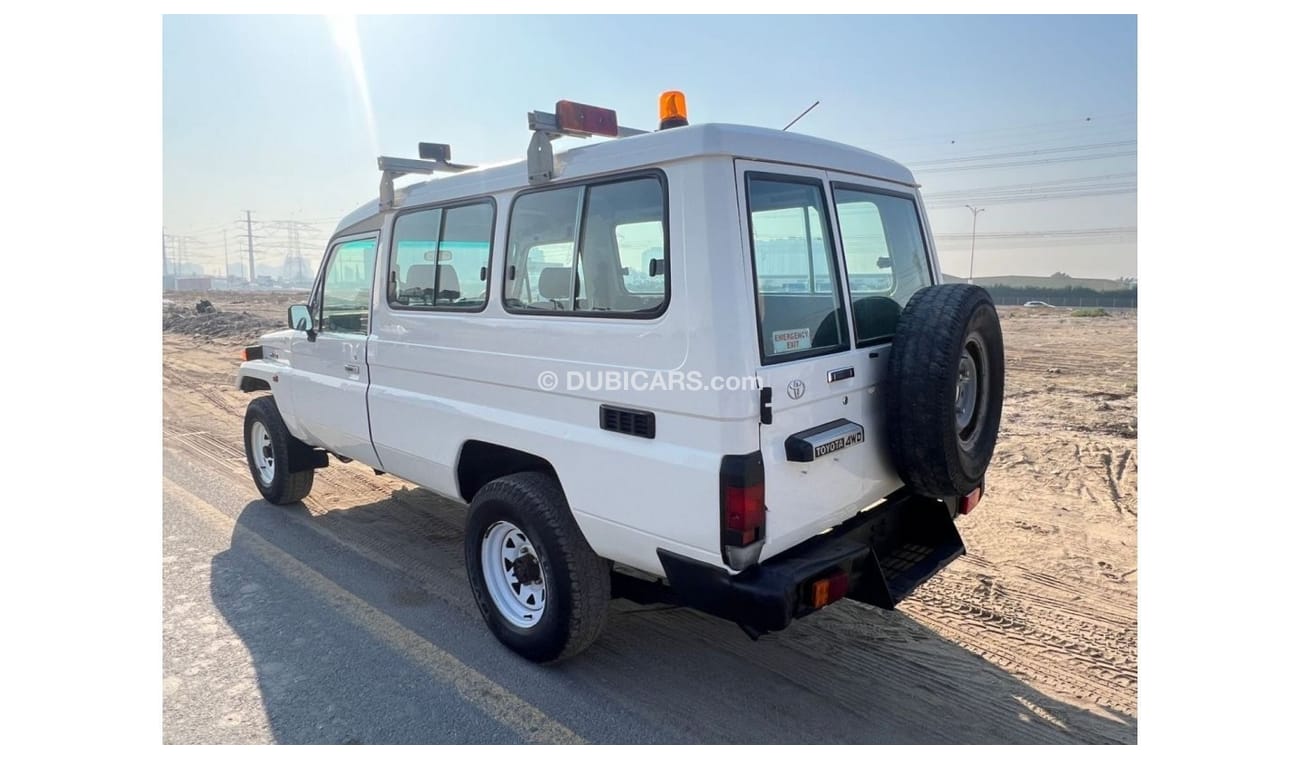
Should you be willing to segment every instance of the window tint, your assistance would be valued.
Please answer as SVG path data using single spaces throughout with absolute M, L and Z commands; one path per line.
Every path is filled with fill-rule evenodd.
M 371 239 L 346 242 L 336 245 L 329 259 L 322 286 L 320 328 L 322 332 L 367 333 L 368 329 L 368 320 L 375 259 L 376 241 Z
M 654 315 L 662 310 L 667 298 L 667 257 L 664 232 L 664 189 L 658 178 L 643 177 L 578 187 L 568 187 L 522 194 L 512 207 L 505 289 L 507 310 L 533 313 L 570 312 L 604 316 Z
M 847 328 L 826 221 L 824 197 L 819 182 L 747 175 L 751 241 L 756 283 L 760 340 L 765 361 L 777 361 L 847 347 Z
M 932 283 L 916 207 L 912 199 L 836 186 L 834 190 L 852 306 L 855 330 L 859 343 L 884 340 L 893 336 L 900 310 L 917 290 Z
M 419 309 L 454 309 L 479 310 L 485 306 L 493 221 L 493 206 L 489 201 L 449 208 L 422 210 L 399 215 L 394 226 L 394 239 L 389 277 L 389 302 L 396 306 Z
M 629 293 L 642 294 L 664 294 L 666 279 L 661 271 L 664 261 L 663 223 L 657 221 L 622 224 L 614 229 L 624 289 Z

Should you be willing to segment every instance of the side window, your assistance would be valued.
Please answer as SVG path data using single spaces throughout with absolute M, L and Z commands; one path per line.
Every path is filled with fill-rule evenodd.
M 402 214 L 395 221 L 388 285 L 389 303 L 400 308 L 478 311 L 485 307 L 494 212 L 492 202 L 479 202 L 443 209 L 425 209 Z
M 511 214 L 505 293 L 507 310 L 527 313 L 566 312 L 600 316 L 652 316 L 661 313 L 667 302 L 667 255 L 665 233 L 665 190 L 658 177 L 639 177 L 587 185 L 526 193 L 516 198 Z
M 367 334 L 377 241 L 373 239 L 357 240 L 337 244 L 332 251 L 322 283 L 320 321 L 322 332 Z
M 892 338 L 902 308 L 916 291 L 932 282 L 917 209 L 913 200 L 893 195 L 835 186 L 834 195 L 844 252 L 855 330 L 859 344 Z
M 825 203 L 820 181 L 795 178 L 773 178 L 749 173 L 746 177 L 750 215 L 751 246 L 753 255 L 760 341 L 765 364 L 848 348 L 847 326 L 826 222 Z

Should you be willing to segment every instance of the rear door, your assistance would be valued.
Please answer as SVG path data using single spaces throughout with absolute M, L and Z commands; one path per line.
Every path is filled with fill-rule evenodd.
M 299 423 L 309 441 L 337 454 L 357 459 L 373 466 L 380 465 L 370 439 L 366 394 L 369 382 L 367 352 L 372 288 L 375 272 L 377 236 L 369 235 L 335 242 L 329 251 L 311 303 L 316 333 L 295 332 L 292 349 L 294 409 Z
M 745 233 L 742 237 L 752 268 L 761 383 L 771 389 L 770 423 L 759 427 L 764 464 L 767 513 L 767 543 L 763 555 L 769 557 L 848 517 L 901 485 L 886 457 L 883 410 L 879 388 L 888 352 L 880 347 L 858 346 L 854 338 L 828 173 L 820 170 L 759 162 L 736 161 L 737 183 Z

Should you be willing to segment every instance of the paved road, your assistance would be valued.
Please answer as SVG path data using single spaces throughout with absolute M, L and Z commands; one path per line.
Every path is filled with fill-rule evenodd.
M 164 435 L 163 530 L 164 626 L 164 740 L 169 743 L 714 742 L 1065 742 L 1132 741 L 1132 725 L 1051 698 L 899 613 L 843 602 L 779 634 L 752 643 L 735 626 L 689 611 L 615 603 L 603 638 L 582 657 L 555 665 L 537 666 L 511 655 L 487 633 L 468 591 L 459 548 L 464 508 L 353 466 L 333 465 L 321 475 L 307 506 L 275 507 L 259 499 L 232 443 L 201 432 Z

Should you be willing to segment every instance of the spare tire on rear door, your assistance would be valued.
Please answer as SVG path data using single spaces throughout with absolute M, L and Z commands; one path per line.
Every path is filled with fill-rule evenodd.
M 938 498 L 965 495 L 980 485 L 990 462 L 998 433 L 1003 397 L 1005 364 L 999 319 L 989 294 L 983 288 L 966 284 L 947 284 L 923 288 L 913 295 L 900 316 L 890 352 L 886 383 L 888 441 L 895 466 L 903 482 L 924 495 Z

